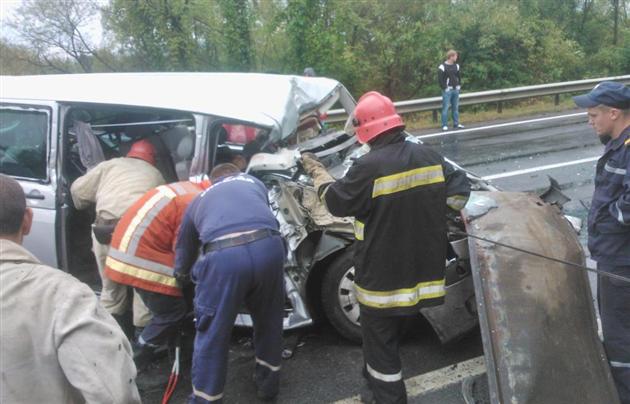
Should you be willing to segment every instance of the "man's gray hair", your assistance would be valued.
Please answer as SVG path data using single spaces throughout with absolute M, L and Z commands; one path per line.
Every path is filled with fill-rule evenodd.
M 21 228 L 26 208 L 26 200 L 22 188 L 16 180 L 8 176 L 0 174 L 0 235 L 14 235 L 18 233 Z

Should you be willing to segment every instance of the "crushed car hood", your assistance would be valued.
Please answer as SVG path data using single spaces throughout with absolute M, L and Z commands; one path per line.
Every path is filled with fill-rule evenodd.
M 593 301 L 586 273 L 569 265 L 548 260 L 469 237 L 468 241 L 492 403 L 619 403 L 602 345 L 598 337 Z M 468 234 L 489 239 L 547 256 L 582 265 L 584 264 L 584 255 L 574 230 L 556 207 L 545 203 L 535 195 L 503 192 L 474 192 L 464 212 Z
M 247 124 L 270 129 L 271 140 L 285 139 L 296 130 L 301 114 L 313 111 L 325 112 L 339 99 L 348 105 L 354 102 L 344 86 L 336 80 L 326 78 L 247 73 L 99 73 L 88 74 L 25 76 L 0 76 L 0 86 L 4 98 L 18 100 L 42 100 L 79 103 L 92 103 L 137 106 L 186 111 L 235 120 Z

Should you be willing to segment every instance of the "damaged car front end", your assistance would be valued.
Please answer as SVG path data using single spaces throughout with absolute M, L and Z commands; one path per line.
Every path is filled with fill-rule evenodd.
M 311 178 L 304 174 L 299 164 L 300 153 L 307 151 L 316 154 L 335 178 L 341 178 L 357 158 L 370 151 L 368 147 L 358 144 L 355 136 L 345 130 L 323 130 L 317 135 L 304 139 L 299 130 L 290 136 L 276 141 L 277 148 L 271 153 L 257 153 L 251 158 L 247 171 L 261 179 L 268 186 L 271 205 L 280 224 L 280 230 L 287 242 L 289 250 L 285 266 L 288 303 L 284 329 L 296 328 L 311 323 L 316 316 L 323 314 L 339 333 L 350 340 L 357 341 L 361 340 L 359 308 L 354 289 L 354 271 L 352 246 L 354 242 L 354 218 L 339 218 L 331 215 L 316 195 Z M 466 239 L 457 233 L 464 230 L 463 222 L 458 215 L 453 214 L 444 218 L 449 229 L 448 259 L 445 263 L 447 292 L 445 305 L 422 309 L 419 313 L 430 322 L 442 342 L 449 342 L 475 328 L 478 322 Z M 468 173 L 473 189 L 477 191 L 491 191 L 496 189 L 475 175 Z M 236 320 L 239 325 L 251 325 L 251 320 L 245 312 Z M 303 115 L 302 120 L 325 113 L 322 107 Z M 418 142 L 410 134 L 407 141 Z

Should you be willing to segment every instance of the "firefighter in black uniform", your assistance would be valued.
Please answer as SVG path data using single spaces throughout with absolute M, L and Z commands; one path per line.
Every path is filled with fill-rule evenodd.
M 342 179 L 334 181 L 322 165 L 313 155 L 305 153 L 302 158 L 303 167 L 312 176 L 319 195 L 334 216 L 355 216 L 355 292 L 360 305 L 360 316 L 363 336 L 364 372 L 376 403 L 405 403 L 407 399 L 401 369 L 399 354 L 399 339 L 402 322 L 408 315 L 417 315 L 421 307 L 442 304 L 445 293 L 445 264 L 447 249 L 446 213 L 449 208 L 459 211 L 464 207 L 470 193 L 470 185 L 464 172 L 456 169 L 435 151 L 407 136 L 403 130 L 404 124 L 390 99 L 376 92 L 369 92 L 361 97 L 351 118 L 360 142 L 369 144 L 371 151 L 358 159 Z
M 589 248 L 592 259 L 596 261 L 599 270 L 630 278 L 630 88 L 615 82 L 601 82 L 590 93 L 573 98 L 578 107 L 588 108 L 589 122 L 593 127 L 605 147 L 604 155 L 598 160 L 595 178 L 595 188 L 588 218 Z M 615 279 L 600 276 L 598 280 L 598 298 L 605 348 L 622 404 L 630 404 L 630 283 Z

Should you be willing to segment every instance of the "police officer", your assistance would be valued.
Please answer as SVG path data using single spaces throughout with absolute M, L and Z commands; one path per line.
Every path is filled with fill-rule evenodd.
M 601 82 L 590 93 L 572 98 L 577 105 L 588 110 L 589 122 L 605 146 L 604 155 L 598 160 L 595 177 L 595 188 L 588 218 L 588 246 L 592 258 L 596 261 L 599 270 L 616 274 L 630 278 L 630 88 L 616 82 Z M 604 345 L 622 404 L 630 404 L 630 283 L 615 279 L 600 276 L 598 282 L 598 294 L 600 313 L 604 338 Z
M 355 216 L 355 290 L 360 309 L 364 359 L 364 375 L 377 403 L 406 403 L 406 396 L 399 355 L 399 341 L 402 322 L 407 316 L 417 315 L 421 307 L 442 304 L 445 293 L 445 264 L 447 249 L 446 217 L 448 206 L 456 211 L 462 210 L 471 190 L 465 173 L 457 170 L 435 151 L 407 136 L 403 130 L 404 124 L 390 99 L 372 90 L 361 97 L 351 117 L 359 142 L 370 145 L 370 151 L 358 159 L 342 179 L 335 181 L 312 155 L 304 154 L 302 160 L 305 170 L 313 177 L 316 189 L 329 210 L 335 216 Z
M 254 379 L 257 385 L 259 399 L 272 399 L 278 393 L 282 342 L 282 323 L 284 299 L 283 265 L 285 254 L 283 242 L 278 231 L 278 223 L 269 207 L 266 187 L 257 178 L 241 173 L 235 165 L 228 163 L 216 166 L 209 175 L 212 185 L 192 202 L 185 213 L 177 240 L 175 271 L 178 278 L 185 277 L 190 271 L 195 287 L 194 306 L 197 332 L 194 345 L 192 372 L 193 391 L 189 403 L 222 402 L 226 374 L 230 335 L 238 312 L 244 302 L 252 316 L 254 327 L 254 341 L 256 360 Z M 200 247 L 203 255 L 196 260 Z

